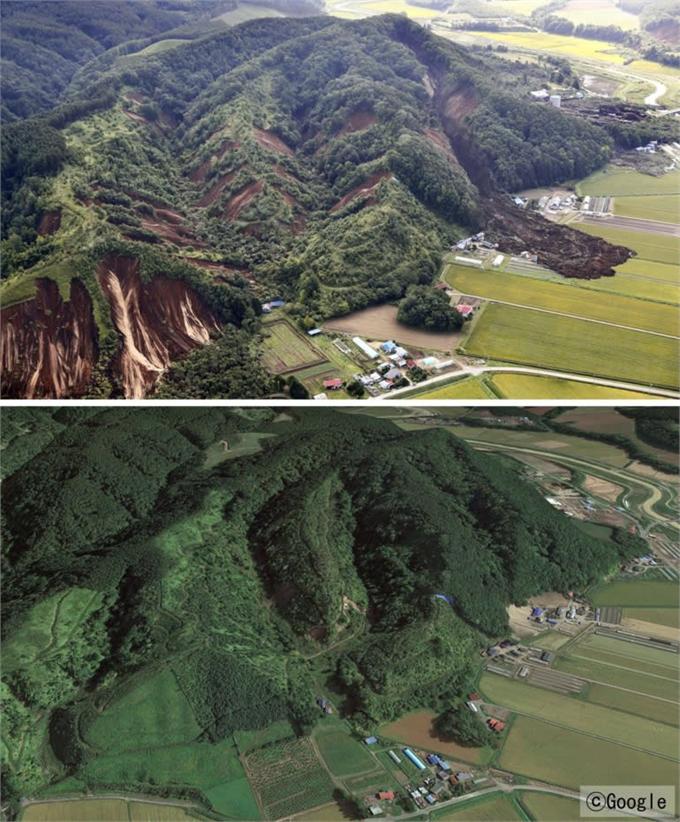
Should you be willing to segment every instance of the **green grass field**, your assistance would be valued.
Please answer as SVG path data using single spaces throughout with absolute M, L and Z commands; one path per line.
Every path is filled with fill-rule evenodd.
M 614 244 L 625 246 L 637 252 L 640 257 L 649 260 L 674 265 L 680 255 L 680 239 L 670 235 L 627 230 L 619 228 L 611 227 L 602 222 L 595 224 L 581 222 L 576 225 L 580 231 L 603 238 Z M 632 261 L 627 262 L 631 265 Z
M 373 770 L 377 767 L 377 763 L 363 744 L 349 735 L 345 730 L 338 729 L 327 731 L 321 731 L 316 734 L 315 739 L 324 761 L 333 774 L 341 777 Z
M 88 745 L 112 753 L 117 753 L 130 749 L 155 747 L 193 741 L 201 732 L 189 704 L 179 687 L 172 671 L 167 668 L 153 676 L 142 680 L 109 705 L 83 733 Z
M 634 619 L 676 628 L 680 628 L 680 607 L 676 608 L 640 608 L 630 607 L 624 609 L 624 617 L 628 617 Z
M 267 369 L 276 374 L 297 370 L 317 363 L 325 358 L 321 353 L 310 341 L 285 320 L 277 320 L 263 324 L 262 361 Z
M 589 594 L 593 604 L 597 606 L 619 606 L 657 608 L 663 607 L 676 608 L 680 605 L 678 587 L 671 581 L 666 582 L 658 580 L 617 580 L 595 588 Z
M 625 196 L 615 197 L 614 208 L 614 213 L 618 215 L 670 223 L 677 223 L 680 216 L 680 195 L 666 194 L 668 195 Z
M 648 282 L 657 280 L 667 284 L 677 285 L 680 281 L 680 269 L 677 265 L 649 260 L 639 256 L 631 258 L 623 264 L 617 267 L 617 276 L 629 276 L 633 275 L 644 278 Z
M 569 641 L 570 637 L 555 631 L 549 631 L 540 635 L 535 639 L 531 641 L 531 645 L 551 650 L 555 650 Z
M 537 822 L 562 822 L 566 820 L 579 818 L 579 801 L 565 797 L 541 793 L 527 792 L 521 795 L 521 803 Z
M 592 734 L 616 743 L 644 748 L 649 752 L 677 759 L 677 735 L 674 728 L 576 699 L 492 674 L 484 674 L 480 682 L 481 691 L 490 701 L 532 717 L 550 722 L 585 734 Z
M 605 685 L 612 685 L 632 690 L 644 695 L 677 701 L 679 696 L 677 680 L 662 677 L 658 675 L 650 676 L 646 672 L 631 670 L 623 666 L 607 662 L 600 662 L 580 656 L 577 645 L 572 657 L 571 650 L 563 657 L 559 657 L 556 663 L 556 669 L 586 678 Z
M 121 754 L 101 756 L 93 759 L 82 769 L 88 784 L 137 786 L 142 793 L 146 786 L 161 784 L 171 786 L 196 788 L 208 795 L 216 811 L 228 819 L 255 820 L 260 818 L 258 807 L 233 744 L 229 740 L 218 744 L 198 743 L 157 748 L 141 748 Z
M 677 763 L 669 760 L 549 724 L 537 719 L 522 716 L 515 720 L 500 756 L 499 766 L 519 774 L 576 790 L 583 784 L 606 784 L 646 785 L 673 784 L 677 781 Z
M 560 10 L 560 15 L 576 24 L 607 25 L 614 25 L 625 30 L 639 29 L 639 20 L 637 16 L 620 8 L 614 0 L 571 0 Z
M 578 285 L 565 280 L 561 282 L 549 282 L 536 278 L 496 271 L 474 270 L 461 266 L 448 265 L 445 274 L 446 280 L 460 291 L 480 297 L 513 304 L 544 309 L 570 315 L 605 321 L 641 329 L 676 335 L 680 334 L 680 326 L 677 307 L 610 293 L 606 294 L 587 292 Z
M 430 814 L 430 820 L 460 820 L 460 822 L 510 822 L 524 818 L 518 812 L 512 798 L 499 794 L 495 794 L 490 796 L 472 800 L 463 804 L 459 807 L 434 811 Z
M 438 387 L 434 387 L 422 393 L 412 395 L 424 399 L 490 399 L 494 398 L 493 393 L 486 388 L 481 378 L 466 378 Z
M 492 382 L 498 393 L 505 397 L 513 399 L 603 399 L 649 399 L 651 395 L 638 392 L 628 391 L 591 384 L 551 377 L 535 376 L 522 374 L 502 373 L 493 375 Z
M 485 308 L 465 346 L 465 353 L 498 361 L 514 362 L 570 372 L 584 373 L 626 381 L 673 388 L 678 388 L 678 348 L 676 340 L 571 318 L 552 315 L 521 308 L 492 304 Z
M 591 684 L 588 689 L 587 700 L 592 703 L 601 705 L 638 716 L 677 727 L 679 723 L 678 718 L 678 704 L 636 694 L 599 684 Z
M 70 297 L 71 280 L 78 274 L 69 261 L 62 261 L 39 268 L 32 269 L 29 275 L 17 275 L 4 280 L 0 286 L 0 307 L 4 308 L 34 298 L 36 293 L 36 280 L 40 278 L 47 278 L 56 282 L 61 296 L 64 301 L 68 301 Z
M 632 670 L 653 674 L 666 678 L 678 679 L 677 658 L 669 652 L 603 636 L 591 636 L 578 644 L 578 654 L 594 661 L 618 666 Z M 572 654 L 577 652 L 572 648 Z
M 605 168 L 594 173 L 577 184 L 576 188 L 579 195 L 614 196 L 629 196 L 640 197 L 644 195 L 677 195 L 680 188 L 680 171 L 673 171 L 660 176 L 645 174 L 632 169 L 609 165 Z

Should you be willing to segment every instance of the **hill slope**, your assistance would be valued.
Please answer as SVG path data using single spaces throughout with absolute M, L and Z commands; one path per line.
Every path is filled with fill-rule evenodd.
M 514 252 L 531 247 L 542 263 L 570 277 L 607 276 L 630 252 L 515 208 L 503 191 L 583 176 L 606 161 L 612 145 L 601 128 L 550 107 L 528 103 L 518 95 L 518 83 L 541 82 L 548 68 L 511 64 L 446 43 L 403 17 L 389 16 L 348 23 L 327 17 L 255 20 L 131 62 L 93 63 L 81 71 L 69 90 L 71 101 L 42 119 L 8 127 L 3 157 L 6 281 L 1 296 L 6 312 L 2 386 L 13 395 L 77 396 L 87 393 L 145 396 L 171 361 L 227 323 L 254 328 L 255 303 L 250 314 L 228 310 L 213 318 L 214 303 L 282 294 L 291 305 L 293 315 L 308 323 L 402 295 L 409 284 L 433 281 L 443 249 L 459 236 L 481 227 Z M 174 319 L 167 333 L 191 337 L 188 347 L 148 341 L 155 335 L 143 312 L 124 312 L 104 282 L 106 259 L 138 261 L 142 279 L 162 275 L 183 279 L 193 291 L 189 299 L 200 329 L 193 333 Z M 69 328 L 40 323 L 42 336 L 16 351 L 25 313 L 42 318 L 40 281 L 56 279 L 62 300 L 68 301 L 71 279 L 81 279 L 88 296 L 86 334 L 91 339 L 76 375 Z M 136 359 L 147 377 L 132 376 L 119 364 Z M 40 351 L 52 351 L 50 376 L 45 377 Z M 174 302 L 169 312 L 178 319 L 184 311 Z M 132 300 L 139 302 L 139 285 L 131 284 Z
M 8 411 L 4 447 L 12 467 L 3 491 L 5 571 L 3 576 L 5 724 L 7 798 L 32 794 L 46 782 L 71 777 L 69 784 L 143 791 L 136 764 L 140 749 L 153 749 L 152 759 L 168 746 L 201 743 L 206 756 L 217 756 L 234 733 L 262 729 L 286 719 L 302 734 L 316 722 L 315 692 L 330 671 L 338 699 L 362 729 L 416 707 L 447 708 L 460 701 L 482 644 L 507 632 L 505 607 L 540 591 L 586 587 L 618 562 L 615 546 L 587 536 L 495 457 L 478 455 L 445 430 L 407 433 L 387 422 L 329 411 L 290 411 L 282 421 L 269 409 L 171 408 L 99 410 L 91 407 Z M 203 461 L 226 438 L 234 454 L 210 470 Z M 257 433 L 264 453 L 237 457 L 241 444 Z M 48 734 L 56 759 L 45 776 L 39 754 Z M 172 727 L 162 721 L 162 706 L 171 698 Z

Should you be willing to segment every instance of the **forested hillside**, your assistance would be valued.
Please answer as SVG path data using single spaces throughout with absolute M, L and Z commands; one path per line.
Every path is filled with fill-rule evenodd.
M 67 101 L 44 116 L 7 126 L 3 142 L 3 321 L 3 389 L 13 396 L 146 396 L 172 364 L 215 337 L 228 324 L 256 332 L 257 298 L 283 297 L 300 325 L 310 328 L 324 318 L 402 296 L 411 285 L 431 283 L 439 269 L 442 251 L 456 239 L 488 225 L 492 238 L 507 239 L 520 251 L 526 243 L 550 256 L 550 264 L 567 276 L 593 277 L 612 274 L 612 266 L 626 258 L 627 251 L 555 223 L 542 235 L 543 218 L 529 216 L 498 192 L 582 177 L 606 162 L 613 144 L 601 128 L 555 109 L 520 100 L 519 90 L 544 81 L 549 67 L 508 62 L 443 41 L 406 18 L 390 15 L 351 23 L 324 17 L 256 19 L 188 41 L 169 37 L 143 54 L 105 53 L 83 67 L 68 88 Z M 154 308 L 155 292 L 166 291 L 163 278 L 183 282 L 167 295 L 168 309 Z M 577 260 L 563 259 L 553 251 L 559 245 L 581 249 Z M 42 361 L 40 350 L 57 349 L 56 363 Z
M 3 412 L 3 460 L 8 475 L 3 483 L 3 668 L 5 801 L 11 803 L 54 782 L 67 790 L 125 790 L 177 795 L 177 787 L 144 784 L 134 763 L 140 749 L 157 752 L 167 745 L 199 745 L 206 756 L 217 755 L 236 733 L 261 729 L 285 719 L 301 735 L 316 722 L 315 690 L 329 671 L 340 701 L 361 731 L 418 706 L 444 711 L 460 701 L 482 643 L 507 633 L 506 606 L 544 590 L 585 589 L 619 563 L 615 546 L 587 536 L 495 457 L 473 453 L 463 442 L 443 430 L 407 433 L 386 421 L 329 411 L 290 410 L 278 418 L 272 409 L 174 408 L 114 409 L 10 409 Z M 159 713 L 165 700 L 173 700 L 171 729 Z M 263 451 L 249 455 L 238 450 L 256 439 Z

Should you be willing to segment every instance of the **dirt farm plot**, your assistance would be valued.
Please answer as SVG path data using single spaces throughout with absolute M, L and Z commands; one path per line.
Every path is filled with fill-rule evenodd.
M 624 491 L 623 487 L 615 483 L 591 475 L 587 475 L 584 480 L 583 484 L 583 488 L 591 494 L 611 502 L 616 502 L 620 494 Z
M 409 327 L 397 321 L 397 307 L 389 305 L 380 305 L 354 312 L 345 316 L 328 320 L 324 325 L 324 329 L 359 335 L 370 340 L 392 340 L 406 346 L 414 346 L 428 350 L 443 352 L 449 352 L 458 345 L 461 335 L 456 333 L 437 333 Z
M 464 747 L 452 742 L 442 741 L 437 735 L 433 725 L 435 713 L 425 710 L 408 714 L 395 721 L 383 726 L 378 730 L 381 736 L 392 739 L 430 751 L 438 752 L 451 758 L 474 763 L 483 761 L 485 753 L 483 748 Z
M 250 782 L 259 799 L 265 818 L 277 819 L 332 802 L 334 785 L 328 773 L 321 764 L 309 739 L 301 738 L 270 744 L 247 755 L 244 762 Z
M 265 324 L 263 330 L 265 335 L 262 345 L 263 352 L 262 361 L 265 367 L 274 374 L 282 374 L 321 364 L 327 361 L 323 354 L 304 336 L 290 325 L 286 320 L 277 320 Z

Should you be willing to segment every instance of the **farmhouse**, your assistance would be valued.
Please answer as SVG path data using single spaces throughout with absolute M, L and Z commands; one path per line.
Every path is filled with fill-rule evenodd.
M 395 342 L 390 340 L 391 341 L 386 341 L 381 344 L 380 347 L 384 353 L 389 354 L 394 353 L 397 347 Z
M 470 318 L 474 313 L 474 306 L 464 303 L 460 303 L 455 306 L 456 311 L 465 319 Z
M 391 801 L 395 799 L 395 793 L 390 790 L 385 791 L 379 791 L 376 797 L 380 800 Z
M 332 379 L 328 379 L 323 381 L 323 385 L 324 389 L 329 390 L 337 390 L 342 389 L 343 383 L 342 379 L 338 378 L 334 378 Z

